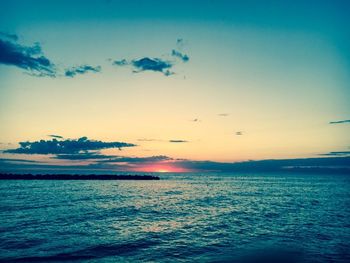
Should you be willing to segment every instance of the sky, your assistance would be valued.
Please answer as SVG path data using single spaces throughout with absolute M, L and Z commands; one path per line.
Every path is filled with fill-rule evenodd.
M 350 148 L 350 73 L 350 38 L 349 17 L 350 5 L 348 1 L 194 1 L 118 0 L 96 1 L 74 1 L 6 0 L 1 3 L 0 17 L 0 168 L 8 170 L 61 168 L 95 170 L 165 171 L 176 172 L 199 170 L 227 170 L 233 163 L 253 160 L 313 158 L 317 165 L 318 159 L 328 158 L 329 163 L 339 158 L 342 165 L 349 164 Z

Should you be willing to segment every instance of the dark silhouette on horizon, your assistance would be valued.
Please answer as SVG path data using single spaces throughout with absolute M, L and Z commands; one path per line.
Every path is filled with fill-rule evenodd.
M 157 176 L 145 175 L 122 175 L 104 174 L 98 175 L 100 174 L 91 174 L 87 175 L 75 174 L 13 174 L 9 173 L 7 174 L 3 173 L 5 174 L 0 174 L 0 180 L 157 180 L 161 179 Z

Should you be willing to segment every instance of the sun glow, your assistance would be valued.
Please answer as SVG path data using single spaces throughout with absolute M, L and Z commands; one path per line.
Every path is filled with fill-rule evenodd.
M 156 164 L 143 165 L 145 166 L 138 167 L 134 170 L 136 171 L 143 172 L 156 172 L 160 173 L 185 172 L 189 172 L 189 170 L 185 168 L 181 167 L 179 167 L 170 163 L 154 163 Z
M 164 169 L 160 169 L 156 172 L 163 173 L 170 172 L 168 170 Z

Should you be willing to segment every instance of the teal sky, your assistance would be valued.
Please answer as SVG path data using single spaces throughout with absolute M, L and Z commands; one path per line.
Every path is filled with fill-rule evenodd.
M 330 152 L 343 152 L 348 155 L 350 148 L 349 130 L 350 108 L 350 39 L 349 18 L 350 4 L 346 1 L 243 1 L 170 1 L 15 1 L 3 1 L 0 13 L 0 35 L 9 46 L 18 48 L 31 47 L 39 42 L 42 53 L 55 67 L 55 76 L 33 76 L 33 70 L 5 60 L 14 57 L 3 48 L 0 58 L 0 146 L 2 150 L 18 148 L 18 142 L 52 140 L 48 135 L 52 134 L 73 140 L 84 136 L 104 142 L 125 142 L 138 145 L 117 150 L 113 146 L 88 150 L 97 154 L 138 158 L 168 156 L 167 168 L 158 168 L 165 164 L 142 164 L 136 169 L 172 170 L 168 160 L 184 159 L 196 161 L 231 162 L 249 160 L 317 157 Z M 18 158 L 71 166 L 73 160 L 55 159 L 57 153 L 53 151 L 47 154 L 2 152 L 1 158 Z M 136 65 L 142 58 L 168 63 L 160 71 Z M 85 65 L 94 69 L 68 76 L 66 72 Z M 96 159 L 80 160 L 79 165 L 96 164 Z M 173 54 L 173 50 L 189 57 L 187 61 Z M 18 40 L 9 39 L 8 34 L 18 35 Z M 127 65 L 115 65 L 124 58 Z M 71 153 L 78 155 L 87 152 L 79 151 Z M 121 162 L 127 167 L 131 163 Z

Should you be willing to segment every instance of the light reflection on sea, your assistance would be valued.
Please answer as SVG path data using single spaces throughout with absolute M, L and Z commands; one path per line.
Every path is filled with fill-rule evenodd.
M 350 178 L 344 175 L 276 174 L 234 175 L 226 174 L 160 174 L 162 180 L 158 181 L 0 181 L 0 259 L 4 261 L 75 261 L 130 262 L 140 261 L 153 262 L 239 262 L 259 253 L 260 258 L 269 257 L 265 252 L 282 253 L 277 255 L 289 259 L 298 258 L 296 262 L 349 262 L 350 241 Z M 258 251 L 265 251 L 261 256 Z

